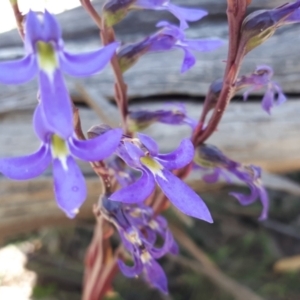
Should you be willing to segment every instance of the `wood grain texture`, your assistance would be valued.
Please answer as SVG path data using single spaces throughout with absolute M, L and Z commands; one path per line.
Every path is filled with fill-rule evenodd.
M 300 106 L 300 101 L 289 101 L 280 107 L 274 109 L 272 116 L 267 115 L 260 107 L 260 103 L 253 103 L 235 102 L 230 105 L 217 131 L 208 142 L 214 144 L 224 151 L 230 157 L 241 162 L 257 164 L 272 172 L 283 172 L 300 169 L 300 120 L 299 116 Z M 0 117 L 1 134 L 0 139 L 0 157 L 11 155 L 15 156 L 33 152 L 38 147 L 39 143 L 33 132 L 31 123 L 32 115 L 32 108 L 17 112 L 3 113 Z M 158 143 L 162 152 L 171 151 L 179 145 L 181 139 L 190 135 L 190 129 L 186 126 L 175 127 L 166 125 L 154 124 L 145 132 L 152 136 Z M 93 125 L 101 122 L 93 111 L 88 109 L 81 109 L 80 113 L 84 130 L 88 129 Z M 116 107 L 103 99 L 98 99 L 102 108 L 115 123 L 119 125 L 119 117 Z M 129 107 L 134 111 L 141 108 L 150 109 L 158 109 L 164 107 L 159 103 L 144 102 L 140 104 L 133 104 Z M 188 114 L 194 118 L 198 118 L 202 105 L 195 103 L 187 103 Z M 85 168 L 90 169 L 87 163 Z
M 125 79 L 128 84 L 130 98 L 156 95 L 177 94 L 184 94 L 198 96 L 202 96 L 206 94 L 209 85 L 214 79 L 222 77 L 224 66 L 223 62 L 226 58 L 228 33 L 225 14 L 222 8 L 223 13 L 206 17 L 202 21 L 191 24 L 191 28 L 186 33 L 191 38 L 205 38 L 213 36 L 224 39 L 225 45 L 218 50 L 208 53 L 196 53 L 198 60 L 196 66 L 182 76 L 179 71 L 183 55 L 180 50 L 163 53 L 150 54 L 145 56 L 131 69 L 125 75 Z M 275 72 L 275 79 L 283 88 L 285 92 L 294 93 L 300 93 L 299 77 L 300 71 L 299 48 L 300 38 L 298 25 L 294 25 L 282 29 L 272 38 L 249 54 L 242 69 L 242 73 L 252 72 L 257 65 L 266 64 L 271 65 Z M 75 52 L 86 51 L 97 48 L 100 44 L 98 30 L 83 9 L 79 7 L 59 15 L 58 20 L 62 26 L 67 50 Z M 131 13 L 125 20 L 116 26 L 117 36 L 122 42 L 134 42 L 155 31 L 155 23 L 161 19 L 175 20 L 166 12 L 156 12 L 140 11 Z M 35 103 L 37 84 L 32 82 L 18 87 L 1 85 L 0 96 L 0 107 L 12 107 L 13 103 L 17 106 L 19 102 L 30 103 Z M 0 34 L 0 60 L 12 59 L 23 56 L 23 47 L 16 30 Z M 108 66 L 101 74 L 80 80 L 89 89 L 94 89 L 105 98 L 113 98 L 113 74 Z M 210 5 L 211 9 L 225 5 L 226 1 L 213 1 Z M 74 89 L 74 79 L 67 77 L 67 82 L 71 91 Z M 191 6 L 196 0 L 185 2 L 181 0 L 176 2 Z M 266 7 L 272 6 L 272 1 L 264 1 Z M 259 6 L 260 1 L 253 1 L 253 7 Z M 203 6 L 209 5 L 210 1 L 204 1 Z M 101 4 L 96 4 L 97 9 L 100 10 Z M 77 26 L 79 20 L 84 20 Z M 276 5 L 282 2 L 276 1 Z

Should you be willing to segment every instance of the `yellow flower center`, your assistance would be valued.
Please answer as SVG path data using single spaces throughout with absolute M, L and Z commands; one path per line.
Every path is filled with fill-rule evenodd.
M 46 43 L 42 41 L 38 41 L 37 44 L 38 61 L 40 68 L 48 74 L 52 74 L 57 67 L 58 63 L 55 50 L 52 44 L 50 43 Z

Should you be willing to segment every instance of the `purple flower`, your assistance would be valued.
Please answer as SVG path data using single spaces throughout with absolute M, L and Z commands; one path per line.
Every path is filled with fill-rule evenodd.
M 64 47 L 60 28 L 54 17 L 46 11 L 44 14 L 39 14 L 29 11 L 26 17 L 25 32 L 25 44 L 26 56 L 20 60 L 0 63 L 0 82 L 7 84 L 21 84 L 30 81 L 37 75 L 39 79 L 41 102 L 47 121 L 52 130 L 58 133 L 64 138 L 68 138 L 73 133 L 72 122 L 72 111 L 70 99 L 64 83 L 62 72 L 78 77 L 86 76 L 94 74 L 104 68 L 114 53 L 118 45 L 117 43 L 110 44 L 100 50 L 83 54 L 74 55 L 64 51 Z
M 193 40 L 185 38 L 185 32 L 180 28 L 165 21 L 162 21 L 157 24 L 157 27 L 163 27 L 158 32 L 146 38 L 140 42 L 123 46 L 118 52 L 118 57 L 121 68 L 123 72 L 130 68 L 140 57 L 146 53 L 161 51 L 167 51 L 175 49 L 181 49 L 184 53 L 184 58 L 181 69 L 181 73 L 183 73 L 190 69 L 196 62 L 196 59 L 192 52 L 192 51 L 206 52 L 211 51 L 223 45 L 223 41 L 219 39 L 197 39 Z
M 170 3 L 170 0 L 111 0 L 104 4 L 103 11 L 103 15 L 107 26 L 112 26 L 116 24 L 122 20 L 127 14 L 131 10 L 136 9 L 165 10 L 169 11 L 172 14 L 180 21 L 180 28 L 185 29 L 189 27 L 187 21 L 192 22 L 197 21 L 207 15 L 206 11 L 200 9 L 188 8 L 177 6 Z
M 187 23 L 187 21 L 194 22 L 199 20 L 208 14 L 206 11 L 200 9 L 186 8 L 174 5 L 169 1 L 171 0 L 136 0 L 138 1 L 134 2 L 133 6 L 137 8 L 157 10 L 166 10 L 173 14 L 180 22 L 180 28 L 183 30 L 189 27 Z
M 202 170 L 207 171 L 212 171 L 212 172 L 203 176 L 203 180 L 208 183 L 216 183 L 222 175 L 228 183 L 232 182 L 230 175 L 236 176 L 235 177 L 246 184 L 250 189 L 250 194 L 248 195 L 233 192 L 229 194 L 233 196 L 243 205 L 249 205 L 255 202 L 257 198 L 259 198 L 263 207 L 261 215 L 259 219 L 264 221 L 267 217 L 269 206 L 269 201 L 267 192 L 261 182 L 261 168 L 253 165 L 243 165 L 228 158 L 215 146 L 207 144 L 204 144 L 197 147 L 194 159 L 196 166 Z
M 174 239 L 172 234 L 168 228 L 166 220 L 160 216 L 155 217 L 152 209 L 144 205 L 124 205 L 123 203 L 111 201 L 104 196 L 100 207 L 102 215 L 110 222 L 114 224 L 120 235 L 123 245 L 131 254 L 134 262 L 134 266 L 127 266 L 120 258 L 118 261 L 119 268 L 124 275 L 128 277 L 136 277 L 142 274 L 148 283 L 165 293 L 168 293 L 167 283 L 167 279 L 163 270 L 156 260 L 168 253 L 178 254 L 178 247 Z M 163 245 L 159 248 L 155 246 L 158 237 L 163 241 Z
M 85 161 L 100 161 L 112 154 L 116 149 L 120 141 L 122 134 L 122 129 L 112 129 L 94 139 L 82 141 L 77 139 L 73 131 L 68 137 L 62 137 L 49 126 L 40 105 L 35 109 L 34 120 L 34 126 L 36 134 L 42 142 L 42 144 L 38 151 L 30 155 L 16 158 L 6 158 L 0 159 L 0 172 L 11 179 L 20 180 L 30 179 L 38 176 L 43 173 L 52 161 L 54 182 L 54 190 L 56 197 L 58 206 L 71 218 L 75 216 L 86 197 L 87 192 L 84 178 L 74 159 L 79 158 Z
M 188 117 L 186 109 L 184 105 L 180 103 L 176 103 L 173 105 L 169 105 L 168 109 L 162 109 L 154 111 L 142 110 L 134 111 L 130 111 L 128 117 L 128 125 L 131 131 L 140 131 L 145 129 L 155 122 L 163 123 L 164 124 L 177 125 L 188 124 L 193 130 L 197 124 L 196 120 L 194 120 Z
M 194 149 L 193 145 L 189 139 L 184 139 L 176 150 L 167 154 L 159 154 L 156 142 L 151 138 L 138 132 L 137 137 L 133 139 L 124 137 L 116 153 L 125 161 L 128 166 L 141 172 L 141 177 L 134 183 L 117 191 L 110 196 L 110 200 L 128 203 L 138 203 L 143 201 L 150 196 L 155 188 L 155 182 L 158 184 L 168 199 L 181 211 L 186 214 L 209 222 L 213 222 L 209 211 L 207 207 L 200 197 L 188 186 L 169 170 L 179 169 L 190 163 L 194 155 Z
M 274 74 L 272 68 L 268 66 L 264 65 L 256 68 L 255 72 L 248 76 L 243 76 L 238 80 L 236 85 L 238 89 L 242 89 L 248 87 L 246 91 L 243 95 L 245 101 L 251 92 L 261 89 L 265 87 L 267 88 L 262 101 L 262 108 L 269 114 L 271 113 L 271 109 L 276 105 L 280 105 L 287 100 L 280 86 L 275 82 L 271 80 Z M 277 97 L 274 95 L 277 94 Z

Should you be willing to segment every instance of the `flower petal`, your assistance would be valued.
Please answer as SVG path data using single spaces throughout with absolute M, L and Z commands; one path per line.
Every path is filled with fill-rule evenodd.
M 40 175 L 44 172 L 51 162 L 51 153 L 49 147 L 46 145 L 42 145 L 38 151 L 30 155 L 21 157 L 11 158 L 6 158 L 0 159 L 0 172 L 4 174 L 7 178 L 18 180 L 24 180 L 34 178 Z
M 52 78 L 42 71 L 39 72 L 40 89 L 41 97 L 41 102 L 45 117 L 48 124 L 53 131 L 58 134 L 65 139 L 69 138 L 73 132 L 73 127 L 72 122 L 73 118 L 72 114 L 71 101 L 62 76 L 60 70 L 55 70 Z
M 188 50 L 188 49 L 184 47 L 180 47 L 184 52 L 184 59 L 181 68 L 181 73 L 184 73 L 194 66 L 196 62 L 196 59 L 193 53 Z
M 99 50 L 82 54 L 71 54 L 67 52 L 62 52 L 60 55 L 60 65 L 62 70 L 68 74 L 77 77 L 82 77 L 92 75 L 96 73 L 101 71 L 107 64 L 110 60 L 120 43 L 115 42 L 108 45 Z
M 185 139 L 183 140 L 182 140 L 178 148 L 172 152 L 167 154 L 162 154 L 158 155 L 156 159 L 166 168 L 170 170 L 179 169 L 185 166 L 193 160 L 194 154 L 194 147 L 192 143 L 189 139 Z
M 128 266 L 120 259 L 118 259 L 118 265 L 120 269 L 120 270 L 125 276 L 130 278 L 138 276 L 142 271 L 143 267 L 143 266 L 140 260 L 135 256 L 134 257 L 134 264 L 132 267 Z
M 228 194 L 236 198 L 240 203 L 240 204 L 245 206 L 248 205 L 252 204 L 257 198 L 259 194 L 259 190 L 257 186 L 253 184 L 250 184 L 248 185 L 250 189 L 250 194 L 247 194 L 232 192 Z
M 128 203 L 135 203 L 144 201 L 144 200 L 150 196 L 153 191 L 155 187 L 155 182 L 152 174 L 145 170 L 141 170 L 142 174 L 140 178 L 134 183 L 128 186 L 117 191 L 110 196 L 110 200 L 123 202 Z
M 269 207 L 269 199 L 268 194 L 266 190 L 262 185 L 259 189 L 260 200 L 262 204 L 263 207 L 262 212 L 259 218 L 259 220 L 263 220 L 267 219 L 268 215 Z
M 74 218 L 78 211 L 80 207 L 86 199 L 87 191 L 84 177 L 80 169 L 72 157 L 67 156 L 65 166 L 60 159 L 53 159 L 53 166 L 54 189 L 58 206 L 64 211 L 69 218 Z
M 186 29 L 189 27 L 186 21 L 190 21 L 192 22 L 200 20 L 202 18 L 208 14 L 206 11 L 198 9 L 186 8 L 174 5 L 170 3 L 168 5 L 168 10 L 175 16 L 179 19 L 180 23 L 180 28 L 182 29 Z
M 49 135 L 51 135 L 51 131 L 48 126 L 45 119 L 44 113 L 40 104 L 38 104 L 34 112 L 33 119 L 33 123 L 36 135 L 44 142 L 47 142 L 48 140 Z
M 46 9 L 43 16 L 43 37 L 44 41 L 50 42 L 51 41 L 56 41 L 56 42 L 60 40 L 62 36 L 61 30 L 59 25 L 57 21 L 54 16 L 55 15 L 50 14 Z
M 153 259 L 145 265 L 145 274 L 148 282 L 153 286 L 157 288 L 161 291 L 166 294 L 168 294 L 168 292 L 167 279 L 164 271 L 160 265 Z
M 262 108 L 269 114 L 271 114 L 271 109 L 274 105 L 274 92 L 273 90 L 268 88 L 262 100 Z
M 208 52 L 216 49 L 224 45 L 224 41 L 220 39 L 201 39 L 197 40 L 185 40 L 184 43 L 186 43 L 190 49 L 197 51 L 204 52 Z
M 165 238 L 163 246 L 159 248 L 153 246 L 149 251 L 150 252 L 152 257 L 156 259 L 160 258 L 170 251 L 171 248 L 173 244 L 173 237 L 170 231 L 168 230 L 166 230 L 164 238 Z
M 154 139 L 146 135 L 141 133 L 137 133 L 137 136 L 142 143 L 149 151 L 152 156 L 153 156 L 157 155 L 158 151 L 158 146 Z
M 118 128 L 114 129 L 108 131 L 103 134 L 98 136 L 95 138 L 88 140 L 84 140 L 84 141 L 73 138 L 70 140 L 69 145 L 70 150 L 73 155 L 83 160 L 88 161 L 99 161 L 104 159 L 111 155 L 117 148 L 120 142 L 122 135 L 122 130 Z
M 211 174 L 206 174 L 203 176 L 203 180 L 207 183 L 214 183 L 218 181 L 221 171 L 219 168 L 215 168 Z
M 139 162 L 141 157 L 145 155 L 143 151 L 136 145 L 130 142 L 124 142 L 125 150 L 126 148 L 127 153 L 133 161 L 138 162 Z
M 33 79 L 36 75 L 38 71 L 36 57 L 32 54 L 31 54 L 20 60 L 11 61 L 5 62 L 1 62 L 0 65 L 0 82 L 6 84 L 22 84 L 27 82 Z
M 37 13 L 36 13 L 30 9 L 26 16 L 25 31 L 25 44 L 28 44 L 25 46 L 28 46 L 32 48 L 35 43 L 42 38 L 42 28 L 40 20 L 38 18 Z
M 162 175 L 156 175 L 155 177 L 156 181 L 161 188 L 164 193 L 167 197 L 179 210 L 187 215 L 201 219 L 211 223 L 213 222 L 211 215 L 206 205 L 203 201 L 193 190 L 177 177 L 167 170 L 163 168 Z

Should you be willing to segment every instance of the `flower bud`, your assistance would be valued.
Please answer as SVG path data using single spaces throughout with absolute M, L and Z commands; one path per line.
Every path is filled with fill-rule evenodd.
M 129 10 L 130 6 L 136 2 L 136 0 L 111 0 L 106 3 L 103 7 L 103 17 L 107 26 L 110 27 L 118 23 L 123 20 L 126 16 Z
M 270 10 L 259 10 L 254 12 L 247 16 L 243 22 L 241 30 L 241 36 L 244 41 L 245 47 L 245 54 L 246 54 L 264 42 L 272 36 L 279 27 L 289 23 L 288 18 L 292 13 L 300 7 L 300 2 L 298 1 L 293 3 L 286 5 Z
M 133 66 L 138 60 L 138 59 L 148 51 L 151 45 L 150 40 L 150 38 L 147 38 L 141 42 L 130 44 L 124 46 L 118 51 L 117 55 L 119 63 L 120 68 L 123 73 Z
M 202 144 L 197 147 L 195 151 L 194 162 L 198 165 L 202 167 L 209 168 L 221 167 L 222 168 L 230 168 L 235 167 L 239 164 L 235 162 L 226 157 L 218 148 L 213 145 L 207 144 Z
M 102 135 L 112 129 L 109 125 L 105 124 L 100 124 L 102 125 L 95 125 L 90 128 L 87 133 L 89 139 L 92 139 L 98 136 Z

